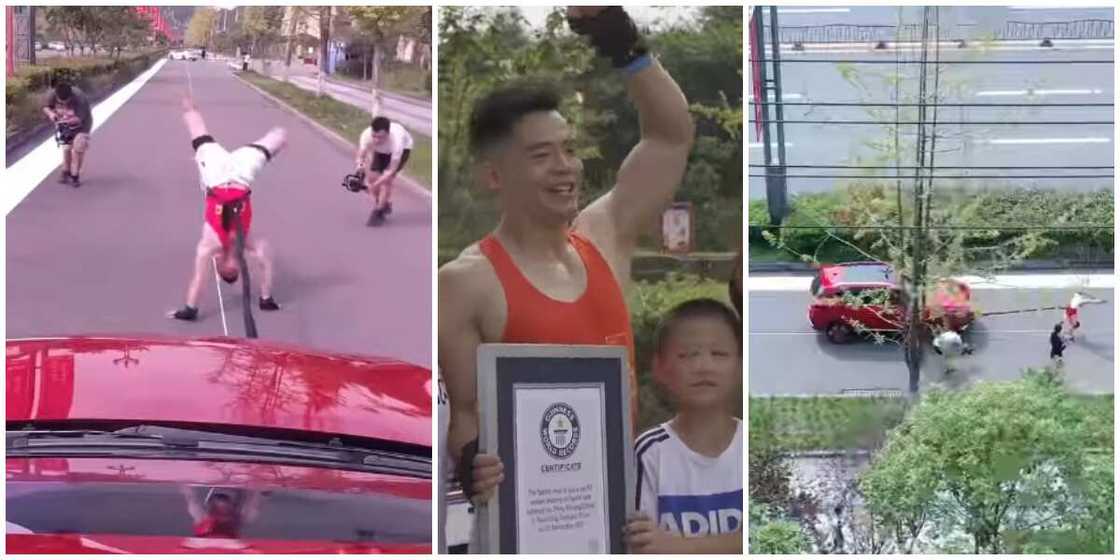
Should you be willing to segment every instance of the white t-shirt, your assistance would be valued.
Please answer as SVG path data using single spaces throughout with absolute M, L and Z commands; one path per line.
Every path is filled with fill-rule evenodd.
M 413 146 L 413 139 L 406 129 L 398 123 L 390 122 L 388 138 L 380 142 L 374 142 L 372 127 L 367 127 L 362 133 L 359 140 L 359 146 L 363 154 L 371 152 L 386 154 L 390 154 L 393 160 L 399 160 L 406 149 L 411 150 Z
M 731 443 L 718 457 L 710 457 L 699 454 L 687 447 L 667 422 L 644 433 L 635 441 L 638 470 L 637 483 L 638 509 L 656 521 L 661 529 L 678 536 L 699 537 L 733 533 L 743 529 L 743 467 L 742 460 L 743 438 L 741 421 L 737 419 L 736 431 Z
M 238 184 L 249 188 L 267 161 L 265 153 L 258 148 L 247 146 L 240 147 L 231 153 L 216 142 L 210 141 L 199 146 L 195 154 L 195 160 L 198 166 L 201 185 L 202 190 L 232 183 L 235 188 Z
M 963 351 L 963 341 L 959 334 L 951 330 L 947 330 L 939 334 L 932 343 L 946 355 L 960 355 Z

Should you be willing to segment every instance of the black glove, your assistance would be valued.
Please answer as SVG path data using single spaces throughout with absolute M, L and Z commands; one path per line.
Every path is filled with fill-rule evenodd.
M 473 462 L 478 453 L 479 440 L 477 438 L 463 446 L 459 460 L 456 466 L 456 476 L 459 481 L 464 494 L 469 500 L 473 498 L 475 494 L 473 486 Z
M 638 58 L 649 53 L 633 21 L 620 6 L 610 6 L 592 17 L 568 17 L 568 23 L 573 32 L 587 37 L 599 55 L 611 59 L 613 67 L 624 68 Z

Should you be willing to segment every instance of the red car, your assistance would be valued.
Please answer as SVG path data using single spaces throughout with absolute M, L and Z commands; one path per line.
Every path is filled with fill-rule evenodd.
M 906 327 L 908 313 L 907 295 L 896 273 L 889 265 L 876 262 L 856 262 L 821 266 L 811 285 L 813 300 L 810 304 L 808 314 L 809 321 L 815 330 L 823 331 L 833 343 L 844 343 L 852 340 L 857 333 L 898 333 Z M 923 320 L 930 325 L 938 324 L 959 332 L 967 329 L 976 316 L 971 304 L 971 291 L 966 283 L 953 279 L 938 280 L 928 295 Z
M 80 337 L 7 341 L 6 509 L 8 553 L 431 553 L 431 372 L 425 368 L 393 360 L 320 353 L 238 339 L 106 338 Z

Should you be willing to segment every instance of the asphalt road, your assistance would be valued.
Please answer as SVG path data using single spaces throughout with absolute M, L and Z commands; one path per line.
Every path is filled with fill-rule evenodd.
M 841 345 L 830 343 L 823 335 L 812 330 L 806 315 L 810 298 L 807 292 L 750 290 L 748 300 L 749 311 L 748 338 L 749 390 L 751 395 L 832 395 L 861 390 L 907 390 L 908 374 L 901 346 L 893 343 L 878 345 L 870 341 Z M 1046 366 L 1049 362 L 1049 334 L 1054 324 L 1062 319 L 1062 310 L 981 317 L 964 338 L 976 347 L 975 355 L 960 359 L 959 371 L 945 378 L 942 357 L 926 351 L 922 383 L 926 387 L 932 383 L 959 386 L 981 380 L 1004 380 L 1018 378 L 1024 368 Z M 1114 389 L 1114 304 L 1085 305 L 1081 310 L 1082 330 L 1077 341 L 1065 350 L 1065 370 L 1070 384 L 1075 390 L 1088 393 L 1112 393 Z M 978 289 L 973 292 L 974 303 L 984 312 L 1065 305 L 1073 290 L 1047 289 Z M 1114 300 L 1113 290 L 1088 289 L 1095 298 Z
M 191 324 L 165 318 L 166 312 L 182 304 L 202 220 L 203 202 L 187 133 L 181 121 L 179 101 L 187 89 L 189 67 L 196 101 L 216 139 L 228 148 L 251 142 L 275 124 L 288 128 L 290 145 L 263 170 L 255 185 L 253 234 L 271 243 L 275 257 L 274 294 L 283 310 L 265 313 L 253 307 L 261 338 L 299 344 L 309 348 L 397 358 L 431 366 L 431 202 L 401 187 L 394 191 L 394 213 L 382 228 L 365 226 L 371 206 L 368 196 L 350 194 L 339 186 L 340 178 L 352 169 L 352 154 L 231 76 L 224 63 L 170 61 L 94 134 L 81 189 L 56 184 L 56 170 L 7 216 L 7 337 L 91 334 L 162 334 L 205 337 L 224 334 L 212 275 L 201 299 L 201 319 Z M 242 336 L 240 285 L 220 286 L 230 335 Z
M 936 166 L 1017 166 L 1021 165 L 1114 166 L 1113 124 L 1033 124 L 1042 121 L 1077 122 L 1114 120 L 1114 107 L 1056 108 L 940 108 L 936 118 L 942 122 L 1025 122 L 1029 124 L 938 125 Z M 940 85 L 944 103 L 1113 103 L 1114 64 L 990 64 L 944 65 Z M 821 102 L 854 102 L 893 103 L 895 64 L 798 63 L 804 60 L 847 59 L 895 61 L 896 51 L 874 51 L 865 45 L 833 45 L 828 49 L 809 49 L 804 52 L 783 51 L 782 78 L 783 100 L 792 103 Z M 796 165 L 883 165 L 871 160 L 885 152 L 870 145 L 876 142 L 893 143 L 894 137 L 881 125 L 835 125 L 835 121 L 894 122 L 894 108 L 786 106 L 785 120 L 828 121 L 823 124 L 785 124 L 787 164 Z M 941 60 L 985 60 L 1012 61 L 1055 60 L 1113 60 L 1112 44 L 1059 42 L 1056 48 L 1042 48 L 1029 44 L 998 44 L 986 50 L 976 46 L 961 50 L 943 46 Z M 850 13 L 780 13 L 780 25 L 818 25 L 826 23 L 883 24 L 894 22 L 893 10 L 886 8 L 852 8 Z M 958 182 L 971 187 L 1039 185 L 1067 189 L 1093 190 L 1112 186 L 1112 178 L 970 179 Z M 984 171 L 941 170 L 937 173 L 949 175 L 1110 175 L 1113 169 L 1090 170 Z M 1026 10 L 1005 17 L 1027 21 L 1052 21 L 1102 16 L 1101 10 L 1059 11 L 1044 17 L 1045 11 Z M 829 178 L 789 178 L 790 193 L 818 192 L 835 188 L 846 181 Z M 916 102 L 919 65 L 903 65 L 900 97 L 905 102 Z M 761 141 L 752 124 L 749 134 L 748 156 L 752 174 L 763 173 L 764 156 Z M 912 164 L 916 126 L 902 126 L 900 138 L 906 164 Z M 786 174 L 823 175 L 871 174 L 855 170 L 789 169 Z M 750 177 L 749 197 L 764 198 L 766 186 L 760 177 Z M 903 61 L 918 61 L 918 51 L 903 49 L 898 56 Z M 917 121 L 916 109 L 903 110 L 900 121 Z

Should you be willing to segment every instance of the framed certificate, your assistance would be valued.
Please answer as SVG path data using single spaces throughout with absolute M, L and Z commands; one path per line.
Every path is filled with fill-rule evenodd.
M 634 466 L 628 398 L 627 352 L 624 346 L 591 346 L 483 344 L 478 351 L 478 382 L 480 417 L 480 452 L 495 454 L 503 461 L 505 476 L 495 498 L 478 510 L 477 521 L 479 553 L 625 553 L 622 530 L 636 503 Z

